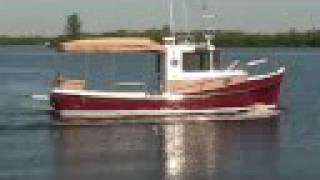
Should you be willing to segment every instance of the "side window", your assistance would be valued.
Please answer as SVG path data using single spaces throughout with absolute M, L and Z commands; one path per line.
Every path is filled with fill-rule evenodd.
M 207 52 L 198 52 L 194 53 L 185 53 L 183 56 L 183 70 L 188 72 L 188 71 L 192 72 L 193 71 L 206 70 L 210 70 L 210 54 Z

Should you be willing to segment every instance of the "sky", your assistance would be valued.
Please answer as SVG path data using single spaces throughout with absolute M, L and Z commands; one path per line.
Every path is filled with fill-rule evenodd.
M 0 35 L 55 35 L 63 33 L 66 16 L 75 12 L 80 15 L 83 25 L 83 31 L 88 32 L 103 32 L 121 29 L 140 30 L 150 28 L 158 28 L 165 24 L 169 24 L 169 0 L 0 0 Z M 202 14 L 206 13 L 215 14 L 216 18 L 207 24 L 214 25 L 216 29 L 233 30 L 240 30 L 250 32 L 257 32 L 270 33 L 282 31 L 286 31 L 290 28 L 295 28 L 300 31 L 309 30 L 314 26 L 320 28 L 320 0 L 173 0 L 175 5 L 175 23 L 177 29 L 199 29 L 203 27 L 203 23 Z M 207 12 L 203 11 L 206 6 Z M 185 19 L 188 19 L 187 24 Z

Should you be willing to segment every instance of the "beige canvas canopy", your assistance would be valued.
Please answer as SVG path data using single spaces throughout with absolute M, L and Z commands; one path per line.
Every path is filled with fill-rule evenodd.
M 134 52 L 150 52 L 161 51 L 161 45 L 158 43 L 148 38 L 131 38 L 126 37 L 124 38 L 101 38 L 95 39 L 79 40 L 75 40 L 68 42 L 62 43 L 60 49 L 60 50 L 65 52 L 86 53 L 90 53 L 109 52 L 113 53 Z

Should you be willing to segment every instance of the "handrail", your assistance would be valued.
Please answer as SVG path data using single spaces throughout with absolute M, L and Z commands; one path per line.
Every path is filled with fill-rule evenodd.
M 116 82 L 114 83 L 113 84 L 113 85 L 120 86 L 146 86 L 146 83 L 142 82 Z
M 145 93 L 147 93 L 148 90 L 147 85 L 145 82 L 116 82 L 112 83 L 112 86 L 120 87 L 123 86 L 140 86 L 144 88 Z

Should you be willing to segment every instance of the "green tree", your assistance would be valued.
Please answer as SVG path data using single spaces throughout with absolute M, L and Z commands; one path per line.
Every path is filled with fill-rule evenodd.
M 80 39 L 81 31 L 81 22 L 80 17 L 77 13 L 73 13 L 73 14 L 67 16 L 66 26 L 65 29 L 67 37 L 71 39 Z

